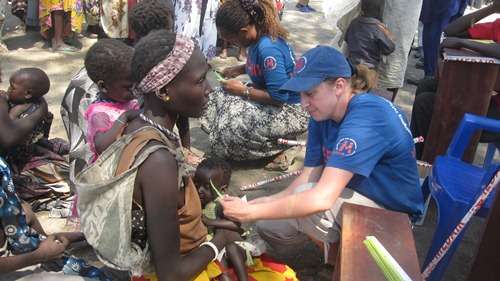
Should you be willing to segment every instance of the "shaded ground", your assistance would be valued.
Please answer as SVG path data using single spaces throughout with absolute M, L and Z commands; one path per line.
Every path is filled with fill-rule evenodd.
M 72 75 L 82 67 L 85 51 L 94 43 L 96 39 L 80 38 L 83 51 L 72 54 L 52 53 L 37 32 L 31 31 L 26 34 L 20 31 L 13 31 L 18 21 L 12 16 L 8 18 L 5 43 L 9 46 L 10 52 L 0 54 L 0 61 L 3 73 L 3 81 L 0 85 L 0 89 L 6 89 L 8 85 L 8 78 L 12 72 L 21 67 L 35 66 L 43 69 L 48 73 L 51 80 L 51 91 L 47 98 L 50 110 L 56 115 L 50 136 L 66 138 L 61 119 L 57 118 L 61 100 Z M 304 14 L 294 10 L 295 1 L 287 5 L 283 19 L 283 23 L 291 33 L 290 41 L 298 55 L 309 49 L 319 44 L 327 44 L 332 40 L 333 36 L 320 13 Z M 453 259 L 444 280 L 465 280 L 473 258 L 482 229 L 482 221 L 475 218 Z M 313 244 L 305 244 L 303 249 L 297 249 L 297 255 L 289 262 L 297 269 L 302 280 L 329 280 L 331 275 L 331 269 L 321 265 L 322 252 L 316 249 Z M 280 174 L 264 171 L 262 162 L 235 163 L 230 189 L 235 194 L 244 194 L 238 190 L 240 186 Z M 424 226 L 414 228 L 414 232 L 418 254 L 421 261 L 425 258 L 434 230 L 435 209 L 431 208 L 429 216 Z M 409 120 L 414 97 L 415 86 L 406 85 L 400 91 L 396 99 L 395 103 L 404 110 Z M 206 134 L 200 128 L 197 120 L 192 120 L 192 146 L 201 151 L 208 151 L 208 146 Z M 266 186 L 259 190 L 246 193 L 250 199 L 256 197 L 277 192 L 285 187 L 291 180 L 287 180 L 282 182 Z M 64 220 L 48 219 L 46 214 L 41 214 L 42 222 L 49 232 L 54 232 L 63 229 L 69 229 Z M 422 71 L 415 69 L 413 56 L 411 56 L 406 76 L 410 78 L 417 79 L 423 76 Z M 216 67 L 223 67 L 238 63 L 235 58 L 229 58 L 224 60 L 216 59 L 211 62 Z M 295 170 L 301 167 L 303 159 L 303 150 L 297 157 L 294 165 L 289 170 Z M 322 0 L 311 0 L 312 6 L 320 11 Z M 92 257 L 88 249 L 83 251 L 88 257 Z M 478 155 L 484 155 L 484 149 L 480 149 Z M 215 84 L 215 78 L 210 80 Z

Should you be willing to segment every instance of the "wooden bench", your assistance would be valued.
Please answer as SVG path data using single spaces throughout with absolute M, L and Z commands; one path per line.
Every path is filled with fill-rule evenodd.
M 369 253 L 363 242 L 366 236 L 375 236 L 395 259 L 412 279 L 414 281 L 421 281 L 422 279 L 417 255 L 409 218 L 407 214 L 346 203 L 342 207 L 342 230 L 340 246 L 340 250 L 338 253 L 333 280 L 340 281 L 386 281 L 385 277 Z

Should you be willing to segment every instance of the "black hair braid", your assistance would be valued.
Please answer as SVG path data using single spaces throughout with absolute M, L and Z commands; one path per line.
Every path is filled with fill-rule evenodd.
M 250 16 L 256 23 L 260 23 L 263 21 L 264 17 L 264 12 L 259 5 L 258 1 L 256 0 L 239 0 L 241 6 Z
M 151 32 L 140 40 L 136 45 L 134 55 L 132 59 L 132 80 L 135 82 L 140 82 L 147 74 L 150 70 L 169 55 L 175 45 L 176 35 L 174 32 L 166 30 L 156 30 Z
M 102 81 L 105 83 L 111 83 L 117 80 L 130 77 L 123 77 L 123 73 L 128 73 L 130 70 L 132 57 L 135 50 L 119 40 L 113 39 L 101 39 L 90 47 L 85 57 L 84 64 L 89 78 L 95 83 Z
M 243 28 L 249 25 L 255 25 L 255 26 L 260 34 L 269 36 L 275 39 L 279 37 L 283 39 L 287 38 L 288 34 L 287 30 L 280 24 L 273 0 L 226 0 L 219 8 L 216 15 L 216 23 L 217 27 L 231 34 L 236 34 Z
M 129 14 L 129 19 L 131 28 L 136 34 L 138 39 L 143 37 L 153 30 L 164 29 L 172 31 L 174 27 L 174 7 L 171 0 L 143 0 L 137 4 Z

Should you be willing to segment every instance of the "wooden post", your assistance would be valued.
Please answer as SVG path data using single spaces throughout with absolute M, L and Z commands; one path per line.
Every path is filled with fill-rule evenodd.
M 423 160 L 432 164 L 437 155 L 441 155 L 445 153 L 458 126 L 465 113 L 470 113 L 478 115 L 486 115 L 491 97 L 499 72 L 499 65 L 494 63 L 489 63 L 458 61 L 451 61 L 447 60 L 444 64 L 442 76 L 439 81 L 438 92 L 433 111 L 433 115 L 425 145 L 423 155 Z M 470 145 L 464 155 L 464 161 L 472 162 L 476 147 L 479 140 L 479 134 L 477 134 L 470 140 Z

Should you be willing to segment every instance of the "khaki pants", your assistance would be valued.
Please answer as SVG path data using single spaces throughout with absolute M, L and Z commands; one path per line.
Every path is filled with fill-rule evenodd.
M 309 0 L 298 0 L 298 4 L 307 5 L 309 4 Z
M 307 236 L 317 241 L 325 243 L 325 260 L 327 260 L 328 245 L 332 243 L 337 242 L 340 238 L 340 229 L 341 229 L 339 212 L 343 203 L 345 202 L 377 208 L 382 208 L 370 199 L 348 188 L 345 188 L 338 199 L 330 209 L 324 212 L 318 213 L 305 217 L 293 219 L 273 220 L 264 220 L 256 223 L 258 234 L 266 241 L 268 249 L 273 253 L 280 256 L 287 256 L 302 245 L 307 240 Z M 316 183 L 307 183 L 296 188 L 295 193 L 301 192 L 313 188 Z

